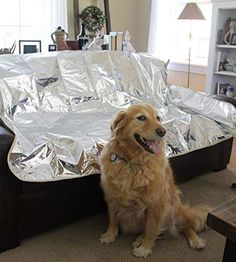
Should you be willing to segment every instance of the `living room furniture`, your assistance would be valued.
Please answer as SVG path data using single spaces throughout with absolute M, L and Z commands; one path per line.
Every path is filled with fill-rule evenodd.
M 212 1 L 212 18 L 211 33 L 209 53 L 208 59 L 207 74 L 206 81 L 205 92 L 209 94 L 215 94 L 217 91 L 217 85 L 221 83 L 229 83 L 233 85 L 235 89 L 236 89 L 236 72 L 231 71 L 227 71 L 223 70 L 220 72 L 219 63 L 224 61 L 226 56 L 232 58 L 234 61 L 236 58 L 236 46 L 229 43 L 229 44 L 225 43 L 224 40 L 225 32 L 223 32 L 225 23 L 228 18 L 236 18 L 236 2 L 231 0 L 225 0 L 223 1 Z M 236 96 L 236 90 L 234 92 L 234 96 Z
M 105 205 L 99 183 L 99 175 L 90 176 L 77 179 L 73 179 L 44 183 L 23 182 L 16 178 L 10 171 L 7 164 L 7 154 L 15 136 L 4 126 L 0 119 L 0 252 L 18 246 L 21 240 L 27 237 L 62 224 L 70 222 L 82 216 L 88 215 L 94 212 L 104 209 Z
M 1 95 L 6 95 L 0 108 L 1 115 L 5 122 L 0 122 L 0 251 L 15 247 L 20 244 L 21 240 L 27 237 L 74 220 L 105 208 L 102 192 L 99 185 L 100 181 L 99 172 L 94 173 L 87 176 L 82 172 L 72 179 L 56 181 L 60 175 L 56 168 L 51 168 L 57 174 L 47 182 L 26 182 L 25 177 L 17 178 L 9 168 L 18 167 L 13 160 L 9 166 L 11 155 L 18 159 L 23 156 L 23 170 L 28 159 L 35 159 L 25 151 L 20 154 L 18 149 L 12 154 L 12 145 L 14 138 L 13 129 L 16 136 L 13 146 L 18 145 L 19 134 L 24 134 L 10 121 L 19 119 L 22 114 L 30 117 L 27 121 L 16 122 L 28 131 L 34 115 L 24 114 L 27 108 L 31 109 L 35 100 L 31 100 L 33 91 L 39 91 L 35 97 L 40 97 L 41 104 L 36 103 L 35 112 L 41 114 L 44 109 L 45 118 L 41 118 L 33 130 L 55 127 L 45 120 L 55 109 L 58 115 L 65 113 L 66 108 L 61 106 L 69 103 L 69 114 L 72 109 L 79 111 L 72 120 L 78 123 L 81 118 L 84 122 L 86 143 L 92 137 L 92 143 L 100 136 L 102 128 L 96 124 L 95 134 L 90 132 L 93 127 L 91 123 L 96 123 L 97 111 L 106 106 L 110 110 L 116 106 L 115 102 L 119 102 L 119 109 L 131 99 L 135 102 L 135 95 L 142 99 L 142 93 L 154 103 L 161 103 L 161 91 L 170 91 L 168 99 L 174 98 L 174 102 L 178 103 L 179 99 L 176 95 L 180 95 L 179 90 L 193 92 L 189 89 L 166 86 L 163 79 L 164 72 L 160 69 L 165 66 L 155 58 L 144 54 L 105 51 L 95 52 L 66 51 L 59 54 L 24 56 L 14 56 L 4 57 L 1 61 L 2 68 L 0 72 L 2 77 Z M 174 121 L 174 131 L 176 131 L 180 124 L 184 123 L 184 130 L 186 137 L 181 134 L 181 139 L 186 139 L 190 148 L 197 140 L 196 129 L 204 124 L 203 120 L 211 126 L 211 132 L 217 128 L 217 133 L 212 136 L 217 142 L 211 144 L 207 143 L 190 151 L 184 150 L 178 156 L 174 149 L 174 156 L 169 159 L 177 182 L 184 181 L 209 171 L 216 171 L 226 168 L 230 160 L 233 139 L 229 132 L 221 132 L 222 127 L 213 120 L 197 113 L 189 115 L 171 103 L 169 112 L 166 107 L 168 124 Z M 88 113 L 78 118 L 81 107 L 92 111 L 93 121 L 87 121 Z M 193 118 L 194 122 L 190 128 L 186 126 L 187 120 Z M 173 148 L 178 149 L 175 143 L 179 139 L 171 132 L 174 141 Z M 37 131 L 32 144 L 40 141 Z M 211 97 L 210 102 L 218 106 L 219 102 Z M 102 121 L 111 111 L 102 112 Z M 210 99 L 201 94 L 200 102 Z M 11 92 L 3 93 L 12 89 L 13 99 L 8 100 Z M 35 164 L 28 169 L 31 174 L 36 162 L 30 162 Z M 47 169 L 39 170 L 40 175 L 46 173 Z M 64 103 L 51 103 L 54 99 L 59 100 Z M 198 125 L 194 125 L 199 119 L 203 122 Z M 48 138 L 43 146 L 52 141 Z M 81 134 L 75 139 L 84 138 Z M 190 98 L 198 94 L 191 93 Z M 109 130 L 109 126 L 105 125 L 105 130 Z M 55 152 L 51 146 L 50 153 Z M 52 158 L 61 160 L 60 156 Z M 84 90 L 88 86 L 92 89 Z M 154 90 L 148 88 L 155 86 Z M 69 93 L 71 86 L 73 92 Z M 8 123 L 9 128 L 3 123 Z M 82 82 L 86 76 L 86 82 Z M 183 102 L 189 101 L 183 98 Z M 226 103 L 221 104 L 224 108 Z M 10 147 L 9 159 L 7 160 Z M 110 98 L 116 97 L 114 101 Z M 26 88 L 29 87 L 29 94 Z M 163 109 L 165 104 L 161 104 Z M 101 83 L 105 83 L 104 87 Z
M 7 163 L 7 153 L 15 136 L 1 123 L 0 132 L 0 228 L 0 252 L 18 246 L 22 239 L 34 235 L 43 231 L 72 221 L 86 215 L 103 210 L 105 209 L 105 204 L 99 184 L 100 179 L 99 174 L 80 178 L 50 182 L 41 183 L 25 182 L 21 181 L 14 176 L 9 169 Z M 174 171 L 175 178 L 177 182 L 185 181 L 208 171 L 217 171 L 226 168 L 229 163 L 233 139 L 231 138 L 213 146 L 195 151 L 170 159 L 170 163 Z
M 207 221 L 207 225 L 219 233 L 226 237 L 226 240 L 224 252 L 223 259 L 222 261 L 227 262 L 231 262 L 236 261 L 236 198 L 235 198 L 219 206 L 212 210 L 208 213 Z

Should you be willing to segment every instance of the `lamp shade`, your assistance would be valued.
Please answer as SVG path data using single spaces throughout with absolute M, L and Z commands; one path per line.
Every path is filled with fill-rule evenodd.
M 205 20 L 205 18 L 202 13 L 200 9 L 196 3 L 187 3 L 184 8 L 180 15 L 179 15 L 178 19 L 183 19 L 200 20 Z

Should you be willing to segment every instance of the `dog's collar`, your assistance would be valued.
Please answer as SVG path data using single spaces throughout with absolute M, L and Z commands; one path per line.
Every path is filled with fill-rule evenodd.
M 115 153 L 112 153 L 110 157 L 110 161 L 115 164 L 116 163 L 120 163 L 118 162 L 122 161 L 126 162 L 127 161 L 123 158 L 119 156 Z

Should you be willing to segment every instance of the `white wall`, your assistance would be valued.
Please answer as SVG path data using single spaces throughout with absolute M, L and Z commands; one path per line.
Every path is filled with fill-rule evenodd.
M 131 35 L 131 41 L 135 49 L 139 52 L 143 52 L 147 51 L 148 41 L 149 28 L 149 24 L 151 5 L 151 0 L 109 0 L 110 13 L 111 21 L 111 27 L 112 31 L 121 31 L 125 33 L 127 29 Z M 67 0 L 68 10 L 68 28 L 69 38 L 74 41 L 74 31 L 73 4 L 73 0 Z M 90 4 L 94 4 L 94 0 L 79 0 L 80 6 L 80 10 L 86 6 Z
M 149 28 L 149 24 L 151 5 L 151 0 L 109 0 L 112 31 L 122 31 L 125 33 L 127 29 L 131 35 L 131 42 L 136 50 L 139 52 L 143 52 L 147 51 L 148 41 Z

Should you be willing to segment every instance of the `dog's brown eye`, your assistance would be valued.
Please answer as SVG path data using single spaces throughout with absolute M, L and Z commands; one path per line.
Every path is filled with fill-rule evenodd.
M 161 121 L 161 118 L 158 116 L 156 117 L 158 121 Z
M 145 121 L 146 119 L 147 118 L 143 115 L 140 116 L 136 118 L 141 121 Z

